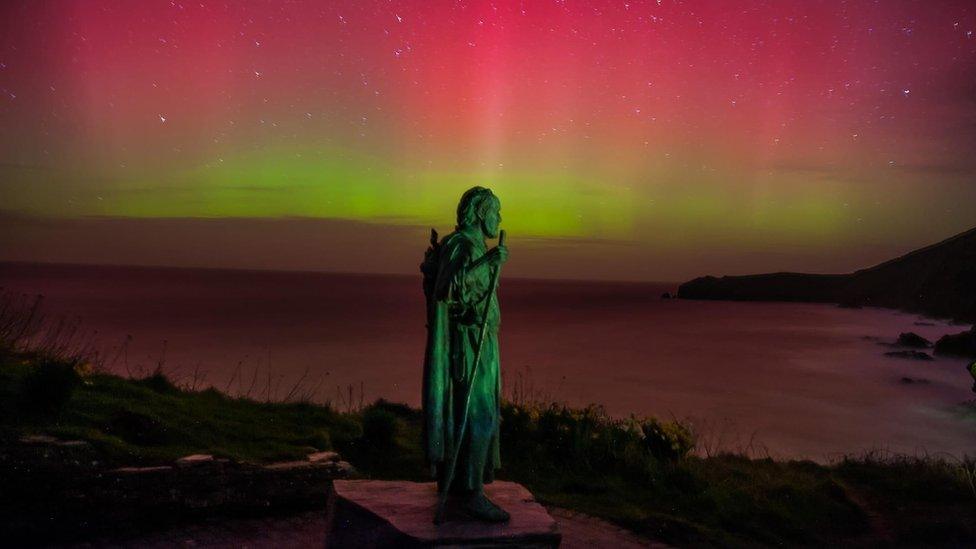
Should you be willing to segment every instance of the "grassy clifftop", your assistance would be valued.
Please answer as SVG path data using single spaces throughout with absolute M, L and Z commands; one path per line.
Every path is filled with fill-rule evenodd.
M 976 488 L 972 485 L 976 463 L 930 459 L 861 457 L 826 466 L 800 461 L 776 461 L 731 454 L 704 456 L 693 453 L 694 435 L 685 425 L 648 419 L 614 420 L 597 408 L 572 409 L 552 404 L 508 403 L 503 408 L 502 477 L 523 483 L 543 502 L 606 518 L 642 534 L 679 545 L 736 546 L 902 543 L 957 544 L 976 541 Z M 366 477 L 428 481 L 420 446 L 420 411 L 383 401 L 347 413 L 307 402 L 260 402 L 244 398 L 231 398 L 212 389 L 197 391 L 177 387 L 160 374 L 138 380 L 87 371 L 82 362 L 5 349 L 0 354 L 0 451 L 6 460 L 25 435 L 46 435 L 88 441 L 101 467 L 163 463 L 190 453 L 208 453 L 241 461 L 264 462 L 302 456 L 311 450 L 336 449 Z M 3 473 L 5 486 L 32 481 L 30 466 L 22 464 Z
M 502 409 L 502 478 L 524 483 L 543 503 L 570 508 L 612 521 L 649 537 L 684 546 L 848 545 L 915 544 L 958 546 L 976 543 L 976 462 L 971 458 L 957 459 L 861 456 L 826 466 L 806 461 L 778 461 L 696 447 L 696 433 L 685 424 L 648 418 L 611 419 L 600 407 L 575 409 L 552 403 L 525 401 L 518 390 Z M 367 477 L 423 481 L 431 480 L 420 446 L 421 412 L 404 405 L 380 401 L 363 407 L 346 403 L 345 411 L 311 401 L 299 391 L 291 391 L 284 401 L 274 401 L 270 385 L 263 401 L 173 383 L 160 367 L 144 378 L 121 377 L 104 371 L 104 356 L 63 324 L 40 326 L 37 302 L 0 295 L 0 483 L 6 497 L 0 499 L 0 516 L 17 516 L 21 525 L 41 534 L 59 529 L 50 517 L 73 517 L 56 487 L 76 490 L 87 483 L 57 482 L 74 475 L 99 477 L 114 467 L 160 465 L 189 454 L 209 454 L 237 462 L 262 463 L 295 459 L 320 450 L 336 450 Z M 51 450 L 30 445 L 42 436 L 77 441 Z M 0 535 L 16 540 L 9 523 L 0 522 Z M 122 528 L 122 524 L 88 525 L 100 531 Z M 71 493 L 73 501 L 86 501 L 86 494 Z M 92 513 L 92 520 L 107 520 L 102 513 Z M 156 523 L 184 520 L 177 516 Z

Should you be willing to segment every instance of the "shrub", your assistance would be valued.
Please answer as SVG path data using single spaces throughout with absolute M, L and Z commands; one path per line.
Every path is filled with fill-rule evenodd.
M 362 420 L 363 430 L 363 440 L 367 443 L 376 447 L 385 448 L 391 448 L 395 446 L 395 439 L 398 429 L 398 419 L 394 413 L 382 407 L 370 407 L 364 411 Z
M 662 423 L 655 419 L 650 419 L 643 422 L 640 427 L 644 437 L 645 446 L 656 459 L 666 462 L 672 462 L 684 457 L 696 446 L 692 431 L 686 426 L 678 422 Z
M 80 384 L 81 379 L 76 370 L 74 362 L 66 362 L 42 358 L 24 379 L 24 390 L 22 395 L 25 408 L 44 413 L 58 413 L 70 399 L 74 389 Z
M 179 390 L 162 371 L 162 368 L 156 368 L 151 375 L 146 377 L 141 380 L 143 384 L 155 392 L 163 394 L 178 392 Z
M 657 477 L 664 472 L 660 466 L 679 461 L 689 454 L 696 444 L 690 428 L 678 422 L 663 423 L 653 419 L 632 418 L 624 420 L 613 419 L 602 407 L 597 406 L 575 409 L 556 404 L 543 405 L 506 403 L 502 409 L 503 414 L 502 429 L 503 454 L 514 453 L 527 463 L 533 463 L 535 469 L 548 468 L 557 474 L 569 472 L 575 475 L 589 476 L 613 471 L 632 481 L 645 482 Z

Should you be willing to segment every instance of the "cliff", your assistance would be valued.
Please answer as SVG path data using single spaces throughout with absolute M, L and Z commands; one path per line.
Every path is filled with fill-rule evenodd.
M 976 227 L 945 240 L 872 267 L 847 274 L 828 275 L 793 273 L 776 273 L 740 276 L 701 277 L 680 285 L 678 298 L 720 300 L 825 302 L 856 306 L 877 306 L 900 309 L 938 317 L 947 317 L 967 322 L 976 322 Z

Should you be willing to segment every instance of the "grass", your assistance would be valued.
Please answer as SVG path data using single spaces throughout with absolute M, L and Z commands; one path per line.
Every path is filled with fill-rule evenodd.
M 834 467 L 835 476 L 842 482 L 862 493 L 866 503 L 879 514 L 878 525 L 889 537 L 903 545 L 956 546 L 972 546 L 976 536 L 976 462 L 971 459 L 964 460 L 910 457 L 897 455 L 868 454 L 857 459 L 845 459 Z
M 845 492 L 833 481 L 829 469 L 810 462 L 775 462 L 769 459 L 757 460 L 738 455 L 724 454 L 702 458 L 688 453 L 687 434 L 678 424 L 664 424 L 668 439 L 684 451 L 662 450 L 660 442 L 648 435 L 647 423 L 662 425 L 652 420 L 612 420 L 598 408 L 571 410 L 551 405 L 526 412 L 524 407 L 508 406 L 504 417 L 503 454 L 506 475 L 525 484 L 543 501 L 605 518 L 649 537 L 681 545 L 770 545 L 823 544 L 860 535 L 868 526 L 863 512 L 847 498 Z
M 358 439 L 360 432 L 359 422 L 351 416 L 339 414 L 327 407 L 304 403 L 271 403 L 226 396 L 215 390 L 189 391 L 178 388 L 162 377 L 132 380 L 106 374 L 94 374 L 84 377 L 63 407 L 55 411 L 37 410 L 22 394 L 32 378 L 34 357 L 0 352 L 0 425 L 19 434 L 40 432 L 61 438 L 88 440 L 106 461 L 125 465 L 162 463 L 193 453 L 209 453 L 242 461 L 261 462 L 299 458 L 316 449 L 331 449 L 337 439 L 340 443 Z
M 645 419 L 613 420 L 599 408 L 571 409 L 556 405 L 508 404 L 503 407 L 503 478 L 523 483 L 543 502 L 602 517 L 646 536 L 684 546 L 828 545 L 871 540 L 910 545 L 919 543 L 952 546 L 976 540 L 976 493 L 973 486 L 974 463 L 873 455 L 847 459 L 829 467 L 806 461 L 778 461 L 727 454 L 699 457 L 690 452 L 693 434 L 682 425 Z M 343 412 L 311 403 L 270 403 L 226 396 L 212 389 L 195 391 L 180 389 L 162 378 L 128 379 L 100 373 L 83 374 L 59 410 L 37 409 L 26 404 L 22 393 L 41 361 L 39 356 L 8 351 L 0 352 L 0 421 L 7 443 L 24 434 L 45 434 L 89 441 L 102 460 L 113 465 L 159 464 L 190 453 L 209 453 L 242 461 L 263 462 L 298 458 L 313 450 L 336 449 L 367 477 L 389 479 L 429 480 L 420 445 L 421 412 L 404 405 L 379 401 L 357 411 Z
M 777 461 L 730 454 L 695 455 L 696 434 L 686 425 L 647 418 L 613 419 L 598 407 L 575 409 L 535 402 L 520 391 L 517 398 L 502 405 L 502 478 L 524 483 L 540 501 L 607 519 L 646 536 L 681 546 L 866 546 L 971 546 L 976 540 L 976 461 L 869 454 L 826 466 L 807 461 Z M 207 453 L 240 461 L 266 462 L 299 458 L 314 450 L 336 449 L 366 477 L 385 479 L 430 480 L 420 444 L 421 412 L 404 405 L 382 401 L 344 412 L 309 402 L 270 402 L 177 386 L 158 370 L 142 380 L 99 373 L 98 356 L 68 345 L 24 345 L 8 335 L 30 333 L 7 321 L 0 304 L 0 462 L 6 462 L 1 476 L 15 483 L 25 464 L 10 465 L 7 457 L 23 435 L 40 434 L 88 441 L 103 465 L 153 465 L 194 453 Z M 43 510 L 57 501 L 16 502 Z

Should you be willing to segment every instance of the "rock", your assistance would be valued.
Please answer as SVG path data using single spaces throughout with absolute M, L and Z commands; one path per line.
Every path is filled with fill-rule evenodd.
M 70 448 L 85 448 L 89 446 L 88 441 L 76 440 L 64 440 L 54 437 L 46 435 L 28 435 L 21 438 L 20 442 L 24 444 L 35 445 L 46 445 Z
M 81 440 L 66 440 L 44 434 L 31 434 L 15 439 L 17 443 L 6 444 L 0 452 L 0 470 L 11 473 L 12 477 L 17 479 L 14 483 L 25 487 L 29 490 L 36 488 L 30 478 L 41 478 L 43 483 L 57 484 L 65 479 L 74 479 L 88 476 L 100 467 L 100 454 L 89 442 Z M 0 493 L 9 492 L 11 488 L 5 484 L 0 489 Z
M 902 377 L 900 380 L 901 383 L 906 384 L 927 384 L 931 382 L 928 379 L 920 378 Z
M 438 546 L 491 548 L 504 547 L 556 548 L 562 540 L 555 521 L 524 487 L 513 482 L 496 481 L 485 486 L 486 496 L 512 515 L 508 523 L 491 524 L 448 513 L 446 522 L 435 526 L 433 518 L 437 502 L 436 484 L 400 481 L 338 480 L 334 484 L 334 493 L 328 504 L 328 547 L 423 547 Z
M 321 461 L 335 462 L 339 461 L 339 454 L 333 451 L 324 451 L 312 453 L 307 456 L 308 461 L 313 462 L 323 462 Z
M 263 466 L 265 469 L 278 471 L 285 470 L 293 470 L 311 468 L 316 465 L 307 461 L 292 461 L 288 462 L 278 462 Z
M 56 502 L 41 508 L 41 523 L 37 518 L 38 508 L 16 504 L 9 505 L 3 518 L 11 524 L 30 524 L 22 535 L 33 545 L 49 545 L 57 541 L 78 541 L 104 535 L 116 535 L 123 529 L 136 531 L 146 528 L 156 528 L 171 521 L 198 520 L 233 514 L 257 515 L 325 508 L 329 500 L 334 479 L 349 475 L 352 468 L 340 460 L 311 462 L 305 459 L 277 467 L 235 461 L 202 454 L 186 456 L 171 465 L 152 467 L 125 467 L 110 469 L 102 467 L 75 448 L 50 445 L 50 438 L 31 439 L 45 444 L 13 444 L 11 452 L 0 459 L 11 481 L 3 485 L 0 493 L 12 502 L 29 501 Z
M 946 335 L 939 339 L 935 346 L 935 353 L 941 355 L 951 355 L 969 357 L 976 357 L 976 329 L 972 329 L 968 331 L 955 334 Z
M 920 348 L 929 348 L 932 344 L 930 341 L 919 335 L 913 332 L 900 333 L 896 343 L 896 344 L 907 347 Z
M 339 461 L 335 462 L 335 466 L 336 472 L 342 476 L 349 476 L 356 473 L 356 468 L 346 461 Z
M 58 442 L 58 439 L 54 437 L 46 435 L 26 435 L 28 436 L 23 436 L 20 440 L 21 443 L 28 444 L 36 444 L 41 445 L 54 444 Z
M 110 473 L 123 474 L 121 475 L 142 474 L 167 473 L 173 470 L 173 466 L 153 466 L 149 467 L 123 467 L 111 470 Z
M 327 472 L 332 478 L 345 478 L 355 473 L 355 469 L 349 462 L 338 460 L 338 454 L 335 454 L 335 460 L 329 459 L 323 459 L 316 461 L 299 461 L 281 462 L 270 464 L 263 466 L 265 470 L 283 472 L 307 470 L 319 470 Z
M 923 352 L 912 350 L 905 350 L 901 351 L 896 351 L 886 352 L 884 356 L 916 360 L 929 361 L 933 360 L 932 356 Z
M 89 444 L 87 441 L 77 440 L 68 440 L 64 441 L 60 441 L 58 444 L 59 446 L 66 447 L 85 448 L 89 446 Z
M 206 463 L 210 463 L 215 461 L 214 456 L 205 454 L 195 454 L 191 455 L 185 456 L 176 460 L 176 465 L 182 467 L 187 467 L 194 466 Z

